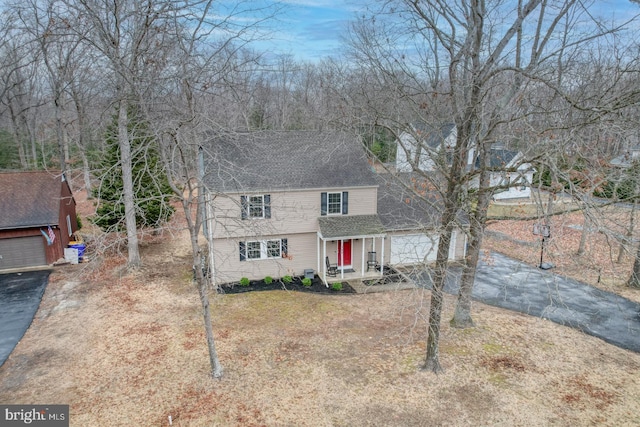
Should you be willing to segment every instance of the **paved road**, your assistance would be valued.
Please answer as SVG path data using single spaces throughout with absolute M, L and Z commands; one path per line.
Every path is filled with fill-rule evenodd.
M 50 270 L 17 273 L 0 274 L 0 367 L 7 359 L 30 325 L 39 305 L 48 281 Z
M 553 274 L 553 270 L 544 271 L 497 253 L 492 253 L 490 259 L 481 261 L 478 268 L 473 293 L 473 300 L 543 318 L 580 330 L 624 349 L 640 352 L 640 304 L 572 279 Z M 461 268 L 452 268 L 445 289 L 446 293 L 457 294 Z M 415 278 L 416 282 L 430 288 L 431 282 L 427 273 Z

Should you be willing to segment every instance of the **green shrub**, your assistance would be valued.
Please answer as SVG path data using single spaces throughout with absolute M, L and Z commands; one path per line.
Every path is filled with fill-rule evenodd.
M 341 291 L 342 289 L 342 283 L 338 282 L 331 284 L 331 289 L 335 291 Z
M 302 279 L 302 285 L 306 287 L 310 287 L 312 283 L 312 280 L 309 278 L 306 277 Z
M 265 284 L 269 285 L 270 284 L 273 282 L 273 278 L 269 276 L 266 276 L 264 279 Z
M 248 286 L 250 283 L 249 279 L 246 277 L 242 277 L 240 280 L 240 285 L 243 286 Z
M 77 228 L 79 231 L 82 227 L 82 222 L 81 218 L 79 214 L 76 214 Z
M 293 279 L 292 276 L 288 275 L 286 275 L 282 277 L 282 281 L 284 284 L 288 284 L 292 283 Z

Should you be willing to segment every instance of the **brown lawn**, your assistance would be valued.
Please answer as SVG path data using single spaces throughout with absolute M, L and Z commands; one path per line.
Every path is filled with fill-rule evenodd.
M 211 380 L 198 297 L 192 284 L 187 238 L 177 224 L 172 232 L 145 237 L 141 253 L 146 266 L 136 274 L 123 274 L 124 257 L 115 254 L 103 260 L 55 269 L 32 327 L 0 370 L 0 403 L 70 404 L 71 426 L 168 426 L 170 415 L 174 426 L 579 426 L 587 425 L 640 426 L 640 355 L 611 346 L 600 340 L 551 322 L 475 303 L 476 329 L 458 330 L 449 328 L 454 299 L 446 297 L 440 356 L 446 372 L 437 375 L 419 370 L 425 353 L 425 319 L 430 293 L 412 290 L 358 295 L 322 295 L 276 291 L 211 296 L 215 336 L 225 375 L 221 380 Z

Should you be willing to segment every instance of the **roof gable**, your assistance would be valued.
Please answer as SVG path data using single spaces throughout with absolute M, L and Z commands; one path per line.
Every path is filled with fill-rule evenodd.
M 455 145 L 455 139 L 457 132 L 455 123 L 449 123 L 439 126 L 432 125 L 422 122 L 411 124 L 416 135 L 424 144 L 433 149 L 439 149 L 444 143 L 448 149 L 453 145 Z
M 514 166 L 522 157 L 522 153 L 518 151 L 513 151 L 505 148 L 501 145 L 490 148 L 489 169 L 499 169 L 510 168 Z M 480 169 L 480 156 L 476 157 L 475 167 Z
M 49 225 L 57 225 L 59 221 L 60 204 L 62 192 L 63 179 L 61 172 L 31 171 L 24 171 L 20 172 L 0 172 L 0 224 L 0 228 L 4 229 L 25 228 Z
M 332 131 L 261 131 L 248 133 L 237 133 L 215 137 L 203 145 L 205 153 L 205 184 L 213 191 L 228 192 L 267 191 L 299 189 L 376 186 L 375 175 L 357 138 L 342 132 Z

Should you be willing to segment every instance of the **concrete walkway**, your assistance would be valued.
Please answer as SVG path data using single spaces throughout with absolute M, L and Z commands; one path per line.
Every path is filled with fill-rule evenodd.
M 552 270 L 544 271 L 497 253 L 492 253 L 488 261 L 484 260 L 479 263 L 473 293 L 473 299 L 487 304 L 547 319 L 560 324 L 571 327 L 625 349 L 640 352 L 640 304 L 612 293 L 601 290 L 576 280 L 553 274 Z M 462 267 L 452 267 L 445 288 L 445 292 L 457 295 Z M 432 284 L 428 272 L 413 277 L 417 285 L 430 288 Z
M 0 274 L 0 366 L 4 363 L 29 327 L 38 308 L 50 275 L 51 270 L 42 270 L 17 273 Z

